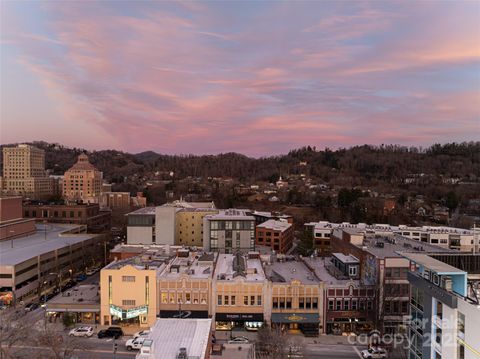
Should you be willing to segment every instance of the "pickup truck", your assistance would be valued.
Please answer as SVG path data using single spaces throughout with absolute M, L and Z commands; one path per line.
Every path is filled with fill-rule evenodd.
M 126 349 L 129 351 L 134 350 L 132 349 L 139 350 L 141 348 L 145 339 L 146 338 L 138 337 L 134 339 L 129 339 L 126 343 Z

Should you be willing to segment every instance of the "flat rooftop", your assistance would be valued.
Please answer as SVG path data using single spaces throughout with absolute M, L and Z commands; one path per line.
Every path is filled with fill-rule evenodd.
M 265 271 L 268 278 L 273 282 L 282 283 L 282 282 L 289 283 L 294 280 L 298 280 L 304 284 L 318 284 L 320 281 L 315 275 L 304 263 L 299 261 L 294 260 L 292 261 L 279 262 L 277 261 L 269 265 L 265 265 Z
M 343 254 L 344 253 L 332 253 L 332 256 L 336 257 L 339 260 L 343 263 L 346 264 L 354 264 L 359 263 L 359 259 L 354 256 L 350 254 L 348 256 Z
M 285 221 L 270 219 L 263 223 L 258 225 L 257 228 L 261 228 L 274 230 L 283 232 L 290 228 L 293 225 Z
M 156 207 L 145 207 L 126 214 L 127 216 L 130 215 L 155 215 L 156 211 Z
M 190 252 L 188 257 L 176 257 L 172 259 L 162 271 L 159 276 L 159 279 L 163 278 L 168 279 L 175 279 L 185 274 L 193 278 L 202 279 L 211 278 L 214 271 L 215 261 L 218 255 L 217 253 L 212 253 L 208 254 L 201 252 Z
M 139 270 L 157 270 L 157 273 L 160 273 L 165 267 L 169 257 L 167 256 L 159 256 L 146 259 L 143 255 L 133 257 L 117 261 L 111 262 L 101 270 L 113 270 L 120 269 L 126 266 L 132 266 Z
M 241 209 L 230 209 L 226 210 L 220 210 L 218 214 L 210 215 L 209 214 L 206 218 L 213 220 L 250 220 L 254 221 L 255 219 L 253 216 L 249 215 L 247 210 Z
M 386 237 L 364 240 L 363 245 L 359 245 L 359 247 L 367 247 L 367 251 L 379 258 L 394 257 L 400 257 L 399 252 L 412 253 L 418 252 L 437 253 L 452 253 L 454 250 L 411 239 L 397 235 L 392 236 L 394 237 L 384 238 Z
M 233 267 L 233 262 L 236 255 L 230 254 L 219 254 L 216 267 L 215 273 L 217 276 L 217 280 L 223 280 L 228 281 L 234 279 L 236 273 Z M 246 266 L 245 271 L 246 275 L 244 277 L 246 281 L 254 282 L 258 281 L 262 281 L 266 279 L 264 271 L 260 259 L 246 259 Z
M 10 240 L 5 240 L 0 242 L 0 265 L 5 266 L 13 266 L 21 263 L 34 257 L 75 244 L 95 237 L 98 235 L 84 233 L 72 234 L 67 232 L 82 227 L 78 225 L 62 224 L 36 224 L 37 232 L 30 235 L 14 239 L 12 249 Z
M 151 328 L 151 332 L 147 339 L 152 340 L 152 354 L 146 354 L 138 353 L 136 359 L 175 359 L 178 353 L 180 348 L 186 348 L 188 358 L 194 358 L 203 359 L 207 357 L 207 353 L 210 337 L 212 319 L 176 319 L 172 318 L 166 319 L 157 319 L 155 325 Z
M 429 256 L 430 255 L 419 253 L 402 253 L 403 256 L 411 261 L 415 262 L 415 263 L 424 267 L 436 273 L 441 274 L 450 274 L 454 273 L 463 274 L 468 273 L 457 268 L 436 259 Z
M 352 282 L 356 283 L 360 283 L 359 280 L 345 279 L 338 279 L 328 272 L 326 265 L 327 266 L 331 265 L 331 257 L 315 257 L 313 258 L 309 257 L 305 257 L 304 260 L 307 266 L 309 266 L 320 280 L 328 285 L 335 285 L 342 286 Z
M 100 305 L 100 297 L 99 292 L 100 288 L 98 284 L 88 284 L 82 285 L 82 284 L 74 287 L 68 290 L 57 295 L 48 302 L 48 307 L 55 309 L 65 306 L 67 307 L 73 305 Z

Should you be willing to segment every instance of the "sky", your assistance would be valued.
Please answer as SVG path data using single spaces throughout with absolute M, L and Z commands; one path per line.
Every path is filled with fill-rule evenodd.
M 377 1 L 371 2 L 349 1 L 238 1 L 193 2 L 141 1 L 78 1 L 34 2 L 1 0 L 0 5 L 0 139 L 2 144 L 42 140 L 91 150 L 114 149 L 135 153 L 148 150 L 171 154 L 213 154 L 233 151 L 256 157 L 280 154 L 306 145 L 335 148 L 366 144 L 395 144 L 426 147 L 434 143 L 480 140 L 480 1 Z

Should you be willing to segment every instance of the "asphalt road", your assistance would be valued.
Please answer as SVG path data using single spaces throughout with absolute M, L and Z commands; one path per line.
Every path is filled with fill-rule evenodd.
M 340 345 L 312 344 L 308 344 L 305 349 L 303 355 L 304 359 L 317 359 L 323 358 L 328 359 L 332 358 L 351 359 L 356 359 L 361 358 L 360 351 L 366 348 L 361 348 L 349 345 Z

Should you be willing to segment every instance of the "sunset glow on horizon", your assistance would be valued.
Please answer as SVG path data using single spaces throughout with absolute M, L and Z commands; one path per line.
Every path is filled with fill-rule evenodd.
M 172 154 L 212 154 L 232 151 L 254 156 L 279 154 L 306 145 L 335 148 L 366 144 L 397 144 L 409 146 L 428 146 L 434 143 L 480 140 L 480 2 L 339 2 L 132 2 L 128 1 L 74 2 L 2 2 L 1 6 L 1 106 L 0 139 L 2 144 L 41 140 L 90 149 L 114 149 L 135 153 L 148 150 Z

